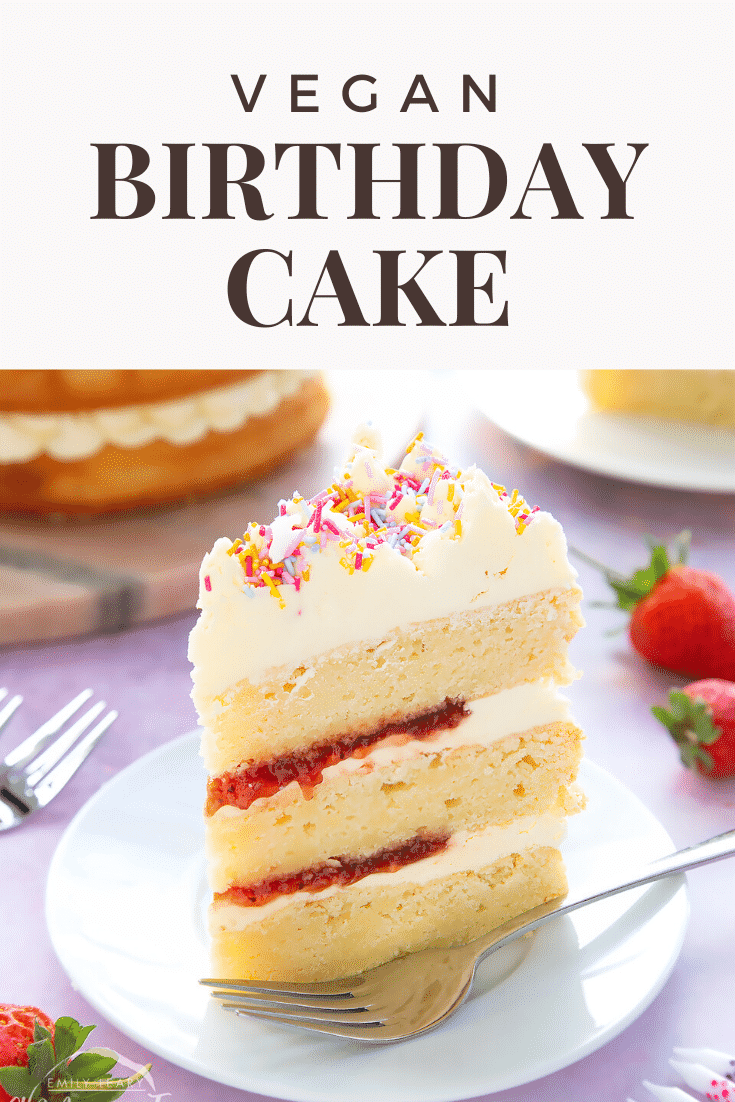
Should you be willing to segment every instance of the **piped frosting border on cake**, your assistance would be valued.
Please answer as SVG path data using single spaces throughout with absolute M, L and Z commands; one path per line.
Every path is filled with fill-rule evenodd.
M 109 445 L 127 448 L 140 448 L 159 438 L 177 445 L 189 445 L 201 439 L 212 430 L 225 433 L 236 431 L 250 418 L 270 413 L 286 398 L 296 393 L 306 381 L 319 373 L 294 370 L 262 371 L 253 378 L 176 400 L 85 412 L 52 414 L 0 413 L 0 463 L 21 463 L 29 461 L 45 453 L 56 459 L 70 461 L 88 458 Z

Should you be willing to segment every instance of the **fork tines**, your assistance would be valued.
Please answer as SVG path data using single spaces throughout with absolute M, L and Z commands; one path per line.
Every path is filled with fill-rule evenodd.
M 19 706 L 23 702 L 23 697 L 19 695 L 14 695 L 0 711 L 0 729 L 1 731 Z M 0 701 L 4 700 L 8 693 L 8 688 L 0 688 Z
M 55 738 L 67 722 L 94 693 L 88 688 L 78 695 L 6 756 L 0 767 L 0 830 L 17 825 L 31 812 L 46 805 L 67 783 L 118 715 L 114 710 L 109 711 L 83 738 L 79 738 L 107 707 L 104 701 L 96 703 L 66 730 Z
M 211 993 L 224 1009 L 259 1019 L 287 1024 L 295 1024 L 319 1031 L 354 1036 L 356 1031 L 367 1032 L 384 1028 L 385 1022 L 376 1001 L 360 976 L 352 979 L 302 984 L 283 982 L 274 982 L 264 985 L 246 981 L 200 980 L 202 984 L 213 988 Z

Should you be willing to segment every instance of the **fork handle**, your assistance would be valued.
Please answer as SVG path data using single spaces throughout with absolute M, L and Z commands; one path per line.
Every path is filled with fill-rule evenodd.
M 735 855 L 735 829 L 655 860 L 647 864 L 633 878 L 627 877 L 622 881 L 616 881 L 607 887 L 589 894 L 585 892 L 575 897 L 565 899 L 558 913 L 565 913 L 591 902 L 606 898 L 632 888 L 645 885 L 668 876 L 710 863 L 730 856 Z
M 654 860 L 641 868 L 637 874 L 622 880 L 614 879 L 605 886 L 591 891 L 587 886 L 576 894 L 551 901 L 513 919 L 492 931 L 479 942 L 486 942 L 476 960 L 476 964 L 489 953 L 527 932 L 534 930 L 552 919 L 569 913 L 588 904 L 605 899 L 617 894 L 693 868 L 735 855 L 735 829 L 687 848 Z

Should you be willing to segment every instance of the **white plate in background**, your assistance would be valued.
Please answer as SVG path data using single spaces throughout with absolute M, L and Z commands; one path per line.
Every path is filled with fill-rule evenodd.
M 196 731 L 150 752 L 114 777 L 80 810 L 61 839 L 50 867 L 47 891 L 47 921 L 54 949 L 77 990 L 108 1020 L 147 1049 L 212 1081 L 295 1102 L 450 1102 L 511 1088 L 554 1072 L 591 1053 L 624 1029 L 647 1007 L 663 985 L 679 956 L 688 917 L 687 892 L 680 876 L 594 904 L 545 927 L 484 963 L 469 1001 L 439 1030 L 403 1043 L 376 1046 L 230 1015 L 196 981 L 208 973 L 205 915 L 207 898 L 201 814 L 205 781 Z M 675 849 L 663 828 L 635 796 L 604 771 L 585 760 L 579 780 L 588 797 L 588 809 L 571 819 L 563 850 L 571 883 L 582 881 L 596 868 L 659 856 Z
M 564 462 L 601 474 L 650 485 L 703 492 L 735 492 L 735 435 L 726 430 L 704 425 L 594 410 L 581 387 L 578 371 L 534 370 L 467 372 L 473 402 L 494 424 L 523 443 Z

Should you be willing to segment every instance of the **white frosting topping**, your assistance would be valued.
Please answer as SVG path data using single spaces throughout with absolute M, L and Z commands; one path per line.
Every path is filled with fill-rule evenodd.
M 354 445 L 333 486 L 307 503 L 297 494 L 279 506 L 279 516 L 268 525 L 251 524 L 242 540 L 219 539 L 204 559 L 200 573 L 199 620 L 190 636 L 189 657 L 193 664 L 194 701 L 206 725 L 213 701 L 245 678 L 255 684 L 268 669 L 308 666 L 321 654 L 348 644 L 391 644 L 391 633 L 405 625 L 501 603 L 549 589 L 569 589 L 575 585 L 576 572 L 569 566 L 563 529 L 548 513 L 531 511 L 522 499 L 510 496 L 473 466 L 463 473 L 450 468 L 445 458 L 422 443 L 412 445 L 398 472 L 385 469 L 376 448 Z M 370 534 L 363 517 L 350 515 L 369 494 Z
M 415 862 L 390 873 L 373 873 L 357 882 L 356 886 L 363 885 L 375 890 L 403 883 L 420 885 L 458 872 L 471 871 L 485 867 L 511 853 L 519 853 L 540 846 L 558 847 L 565 837 L 566 824 L 564 816 L 550 810 L 541 816 L 525 816 L 503 826 L 494 825 L 477 834 L 458 832 L 450 838 L 447 848 L 442 852 Z M 212 932 L 223 930 L 234 931 L 265 919 L 276 911 L 296 903 L 317 902 L 350 888 L 334 885 L 319 892 L 298 892 L 277 897 L 262 906 L 242 906 L 225 902 L 215 905 L 209 913 Z
M 159 438 L 180 445 L 192 444 L 213 430 L 225 433 L 239 429 L 248 418 L 269 413 L 285 398 L 296 392 L 307 378 L 316 372 L 279 370 L 263 372 L 252 378 L 177 400 L 86 412 L 49 414 L 0 413 L 0 463 L 17 463 L 29 461 L 44 453 L 61 460 L 78 460 L 94 455 L 108 444 L 129 448 L 139 448 Z

